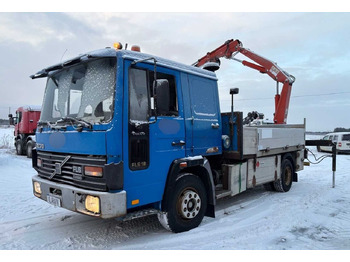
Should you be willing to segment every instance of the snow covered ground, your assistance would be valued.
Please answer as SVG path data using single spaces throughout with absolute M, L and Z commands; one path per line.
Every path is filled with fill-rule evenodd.
M 261 187 L 243 193 L 235 197 L 218 201 L 216 210 L 216 218 L 205 218 L 199 227 L 188 232 L 176 234 L 166 231 L 159 223 L 155 215 L 124 222 L 116 219 L 102 220 L 54 207 L 45 202 L 34 197 L 32 192 L 31 177 L 36 173 L 31 167 L 31 160 L 24 156 L 16 156 L 12 141 L 13 128 L 1 128 L 0 133 L 0 193 L 1 198 L 0 227 L 0 250 L 158 250 L 350 250 L 350 155 L 337 155 L 336 187 L 332 188 L 331 157 L 318 164 L 307 167 L 299 173 L 299 183 L 294 183 L 290 192 L 286 193 L 267 192 Z M 1 149 L 1 145 L 5 139 L 10 139 L 9 145 Z M 317 156 L 322 155 L 312 148 Z

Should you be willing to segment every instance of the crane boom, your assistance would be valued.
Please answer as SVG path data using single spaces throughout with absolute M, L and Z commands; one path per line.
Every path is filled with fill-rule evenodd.
M 266 73 L 273 79 L 277 82 L 277 92 L 275 96 L 275 105 L 274 124 L 285 124 L 287 120 L 288 111 L 292 85 L 295 81 L 295 77 L 291 75 L 286 72 L 275 63 L 255 53 L 248 49 L 244 48 L 242 44 L 239 40 L 234 40 L 232 39 L 227 41 L 222 45 L 217 48 L 211 52 L 209 52 L 195 63 L 193 65 L 197 67 L 201 67 L 208 62 L 219 62 L 221 57 L 234 60 L 239 62 L 245 66 L 249 67 L 258 71 L 261 73 Z M 255 62 L 255 63 L 250 62 L 245 60 L 240 60 L 234 57 L 239 53 L 240 53 Z M 278 83 L 283 83 L 281 94 L 279 94 Z

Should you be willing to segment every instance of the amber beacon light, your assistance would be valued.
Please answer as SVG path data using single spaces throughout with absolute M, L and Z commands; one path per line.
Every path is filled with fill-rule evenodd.
M 123 47 L 121 43 L 119 42 L 115 42 L 113 45 L 113 47 L 117 50 L 121 50 Z

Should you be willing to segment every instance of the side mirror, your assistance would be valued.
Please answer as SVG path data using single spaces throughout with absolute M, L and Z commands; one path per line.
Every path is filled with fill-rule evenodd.
M 156 114 L 159 115 L 164 115 L 169 112 L 170 103 L 169 84 L 168 80 L 164 79 L 157 79 L 155 83 L 156 110 Z
M 14 125 L 14 119 L 12 114 L 10 114 L 8 115 L 9 119 L 9 123 L 10 125 Z
M 240 93 L 239 92 L 239 88 L 231 88 L 230 91 L 231 96 L 232 95 Z

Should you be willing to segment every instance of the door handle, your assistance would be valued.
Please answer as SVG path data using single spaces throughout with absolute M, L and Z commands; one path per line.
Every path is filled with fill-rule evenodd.
M 186 144 L 186 142 L 182 140 L 178 141 L 177 142 L 175 141 L 172 142 L 172 146 L 182 146 Z
M 217 129 L 221 126 L 217 123 L 212 123 L 211 126 L 213 129 Z

